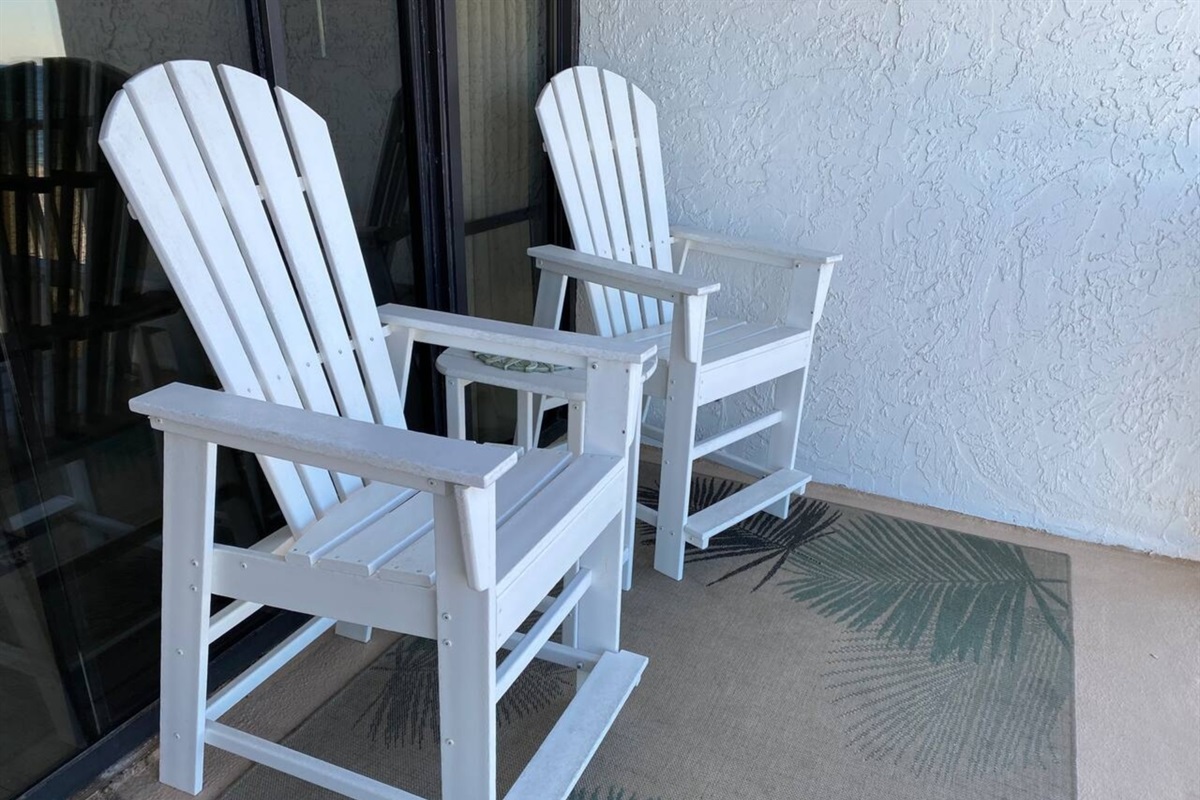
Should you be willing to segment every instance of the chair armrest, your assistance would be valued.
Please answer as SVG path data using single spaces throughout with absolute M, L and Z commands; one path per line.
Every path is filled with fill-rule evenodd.
M 782 247 L 683 227 L 671 226 L 671 234 L 676 240 L 684 242 L 691 250 L 736 258 L 762 264 L 790 268 L 805 266 L 828 266 L 843 260 L 842 254 L 795 247 Z
M 653 344 L 619 341 L 589 335 L 478 318 L 394 304 L 379 307 L 380 321 L 391 330 L 403 329 L 410 333 L 413 341 L 468 350 L 481 350 L 494 354 L 574 367 L 585 367 L 594 360 L 631 364 L 645 364 L 655 357 L 656 349 Z
M 528 254 L 535 259 L 538 267 L 543 270 L 621 290 L 665 300 L 676 301 L 686 297 L 704 296 L 718 291 L 721 284 L 696 277 L 681 275 L 667 271 L 637 266 L 552 245 L 544 245 L 528 249 Z
M 134 412 L 148 415 L 154 428 L 227 447 L 443 495 L 455 486 L 486 488 L 516 463 L 520 448 L 498 445 L 483 445 L 369 423 L 174 382 L 131 399 L 129 405 Z

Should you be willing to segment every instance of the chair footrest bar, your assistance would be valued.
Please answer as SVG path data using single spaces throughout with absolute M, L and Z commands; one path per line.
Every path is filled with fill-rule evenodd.
M 627 651 L 603 653 L 597 664 L 547 738 L 506 795 L 504 800 L 565 800 L 585 768 L 622 707 L 639 681 L 647 663 L 646 657 Z
M 657 526 L 657 510 L 638 502 L 635 507 L 635 516 L 637 520 L 653 526 Z
M 205 728 L 205 743 L 357 800 L 425 800 L 418 796 L 305 754 L 219 723 L 210 721 Z
M 495 700 L 499 700 L 534 658 L 591 586 L 592 572 L 582 568 L 567 584 L 551 605 L 545 611 L 520 642 L 496 669 L 496 687 Z
M 797 470 L 782 469 L 746 487 L 732 495 L 690 516 L 685 525 L 685 538 L 688 543 L 705 549 L 712 537 L 731 526 L 760 511 L 786 495 L 803 489 L 811 479 L 811 475 Z
M 537 653 L 535 658 L 573 669 L 591 670 L 598 662 L 602 654 L 595 652 L 572 647 L 556 642 L 551 641 L 545 643 Z M 500 649 L 511 650 L 518 646 L 527 634 L 515 633 L 502 645 Z

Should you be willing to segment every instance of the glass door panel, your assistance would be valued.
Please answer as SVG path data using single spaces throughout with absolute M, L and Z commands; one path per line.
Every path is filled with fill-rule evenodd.
M 526 249 L 546 241 L 545 165 L 534 110 L 536 97 L 547 78 L 547 0 L 458 0 L 456 5 L 464 217 L 465 221 L 468 310 L 472 315 L 527 324 L 532 321 L 537 276 Z M 515 393 L 475 383 L 472 387 L 472 437 L 478 440 L 511 441 L 515 423 Z
M 250 40 L 245 4 L 184 0 L 167 5 L 149 0 L 89 4 L 28 0 L 0 4 L 0 284 L 0 799 L 11 797 L 157 699 L 161 557 L 161 443 L 144 418 L 128 411 L 128 398 L 173 380 L 216 386 L 211 369 L 97 145 L 99 127 L 110 100 L 130 73 L 172 58 L 196 58 L 251 68 Z M 282 523 L 253 460 L 224 453 L 218 475 L 217 539 L 252 542 Z
M 393 0 L 359 0 L 353 3 L 320 2 L 316 0 L 281 0 L 285 59 L 280 84 L 313 108 L 327 121 L 351 209 L 378 302 L 415 302 L 405 110 L 397 3 Z

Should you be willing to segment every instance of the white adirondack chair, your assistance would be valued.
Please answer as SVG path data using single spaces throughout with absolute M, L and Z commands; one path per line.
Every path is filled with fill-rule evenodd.
M 620 575 L 627 449 L 632 435 L 643 366 L 653 358 L 652 344 L 611 341 L 397 306 L 374 307 L 326 125 L 312 110 L 283 90 L 272 94 L 263 79 L 236 69 L 197 62 L 174 62 L 146 70 L 126 83 L 107 111 L 100 142 L 226 389 L 222 393 L 174 383 L 130 401 L 164 436 L 164 570 L 160 779 L 193 794 L 202 788 L 203 744 L 219 747 L 352 797 L 415 800 L 414 795 L 223 725 L 218 717 L 339 619 L 338 631 L 365 639 L 371 626 L 438 639 L 443 799 L 496 798 L 496 703 L 534 657 L 577 668 L 581 681 L 576 697 L 506 797 L 564 799 L 639 678 L 647 660 L 619 649 Z M 468 348 L 484 341 L 489 351 L 572 366 L 586 376 L 586 433 L 570 452 L 533 451 L 450 440 L 404 430 L 404 390 L 414 342 Z M 214 457 L 217 445 L 256 452 L 289 524 L 249 550 L 213 543 Z M 209 644 L 263 604 L 315 615 L 311 621 L 251 669 L 206 700 L 206 667 Z M 210 618 L 212 594 L 239 601 Z M 537 608 L 542 615 L 525 634 L 516 630 Z M 563 626 L 564 644 L 549 640 Z
M 645 396 L 666 400 L 658 510 L 637 506 L 637 516 L 656 526 L 655 569 L 677 579 L 682 579 L 685 543 L 705 549 L 714 535 L 761 510 L 786 518 L 791 495 L 804 489 L 811 476 L 795 468 L 797 439 L 814 331 L 821 316 L 833 268 L 842 255 L 797 248 L 781 248 L 669 225 L 655 104 L 638 88 L 612 72 L 578 66 L 555 75 L 537 100 L 536 112 L 577 251 L 546 245 L 528 250 L 541 270 L 534 325 L 557 329 L 569 276 L 581 281 L 599 335 L 620 341 L 658 344 L 659 363 L 644 385 Z M 783 318 L 779 323 L 708 317 L 707 300 L 721 285 L 682 274 L 688 252 L 703 252 L 794 272 Z M 461 409 L 464 386 L 477 381 L 519 389 L 518 444 L 532 445 L 545 409 L 582 399 L 583 385 L 579 374 L 502 375 L 461 352 L 449 351 L 439 360 L 454 408 Z M 740 469 L 756 472 L 761 478 L 735 495 L 688 516 L 693 461 L 766 429 L 772 429 L 765 464 L 734 461 Z M 698 407 L 768 381 L 775 381 L 775 407 L 771 412 L 701 441 L 694 441 Z M 633 518 L 627 520 L 626 583 L 628 587 Z M 630 510 L 634 509 L 636 471 L 630 471 Z M 459 409 L 454 435 L 466 434 Z M 679 244 L 679 258 L 673 258 L 672 244 Z

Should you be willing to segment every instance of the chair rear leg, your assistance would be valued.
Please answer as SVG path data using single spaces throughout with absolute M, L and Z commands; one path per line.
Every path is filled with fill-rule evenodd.
M 808 367 L 805 367 L 779 377 L 775 386 L 775 406 L 783 415 L 783 419 L 773 428 L 769 441 L 766 466 L 769 470 L 792 469 L 795 465 L 799 428 L 806 389 Z M 790 511 L 791 493 L 763 509 L 765 512 L 781 519 L 786 519 Z
M 194 795 L 202 789 L 208 657 L 208 629 L 210 612 L 216 452 L 215 445 L 168 432 L 164 437 L 164 519 L 162 543 L 163 575 L 161 658 L 160 751 L 159 781 Z
M 684 528 L 688 515 L 692 469 L 692 460 L 697 414 L 697 371 L 695 363 L 671 363 L 668 381 L 668 396 L 666 400 L 659 502 L 657 517 L 654 566 L 656 570 L 677 580 L 682 580 L 685 548 Z
M 575 634 L 572 646 L 593 652 L 616 651 L 620 650 L 620 621 L 625 533 L 625 515 L 617 514 L 584 553 L 579 561 L 579 568 L 590 570 L 592 577 L 591 585 L 580 600 L 575 611 Z M 577 682 L 581 686 L 589 673 L 585 670 L 579 670 Z
M 368 643 L 372 635 L 372 628 L 371 626 L 343 621 L 339 621 L 335 627 L 335 633 L 340 636 L 361 643 Z

